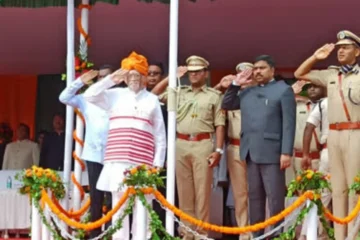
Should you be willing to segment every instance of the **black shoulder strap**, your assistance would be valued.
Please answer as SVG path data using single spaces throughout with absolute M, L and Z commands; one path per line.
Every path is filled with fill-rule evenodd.
M 319 100 L 318 104 L 319 108 L 320 116 L 320 133 L 322 130 L 322 112 L 321 103 L 323 99 Z

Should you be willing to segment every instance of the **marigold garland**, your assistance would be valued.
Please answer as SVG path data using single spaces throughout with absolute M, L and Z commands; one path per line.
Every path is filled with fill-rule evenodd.
M 152 191 L 157 200 L 161 201 L 161 204 L 170 210 L 176 215 L 180 218 L 194 225 L 201 227 L 202 229 L 234 235 L 258 231 L 274 224 L 282 220 L 297 208 L 303 204 L 309 198 L 313 197 L 313 192 L 306 192 L 301 196 L 291 205 L 280 213 L 272 217 L 261 223 L 253 225 L 242 227 L 228 227 L 220 226 L 204 222 L 194 218 L 191 216 L 181 211 L 181 210 L 170 204 L 160 192 L 156 190 L 147 188 L 145 191 L 148 193 Z
M 350 222 L 354 219 L 355 219 L 358 214 L 359 214 L 360 210 L 360 196 L 354 209 L 349 213 L 349 215 L 343 218 L 337 217 L 332 214 L 328 209 L 324 208 L 324 213 L 327 218 L 332 221 L 336 223 L 344 225 L 349 223 Z
M 55 206 L 65 215 L 70 218 L 77 219 L 78 219 L 86 213 L 90 206 L 91 202 L 90 198 L 88 198 L 84 205 L 78 210 L 76 211 L 67 211 L 65 210 L 54 196 L 51 197 L 53 198 L 51 198 Z M 42 200 L 43 202 L 43 199 Z
M 144 165 L 130 169 L 125 172 L 126 177 L 124 183 L 128 186 L 125 193 L 113 209 L 111 209 L 103 218 L 91 223 L 83 223 L 79 222 L 79 217 L 86 211 L 84 210 L 90 203 L 90 198 L 86 203 L 79 211 L 73 212 L 66 212 L 60 205 L 56 197 L 50 198 L 45 188 L 42 187 L 39 209 L 43 209 L 46 203 L 49 208 L 55 215 L 69 226 L 78 229 L 89 231 L 100 227 L 111 220 L 113 216 L 129 198 L 139 197 L 148 210 L 151 211 L 150 206 L 146 205 L 144 194 L 153 194 L 160 203 L 181 219 L 206 230 L 211 231 L 235 235 L 258 231 L 275 224 L 283 219 L 291 213 L 297 208 L 304 204 L 307 199 L 311 200 L 312 204 L 316 204 L 323 213 L 320 217 L 322 223 L 326 222 L 324 216 L 333 221 L 340 224 L 347 224 L 356 217 L 360 210 L 360 197 L 356 206 L 346 218 L 339 218 L 332 215 L 329 210 L 322 207 L 320 192 L 323 188 L 329 186 L 322 184 L 314 183 L 315 188 L 306 187 L 307 181 L 314 181 L 313 177 L 324 179 L 319 173 L 307 171 L 302 173 L 301 180 L 298 176 L 294 181 L 298 182 L 302 182 L 301 189 L 310 189 L 296 199 L 296 201 L 280 213 L 270 218 L 263 222 L 248 226 L 240 227 L 228 227 L 220 226 L 201 221 L 181 211 L 181 210 L 170 204 L 160 192 L 156 190 L 156 183 L 162 182 L 158 169 L 148 167 Z M 30 171 L 25 171 L 23 174 L 28 177 L 33 176 L 42 176 L 44 175 L 50 178 L 54 177 L 50 174 L 46 175 L 44 170 L 35 167 Z M 155 217 L 152 213 L 153 233 L 156 236 L 157 225 L 159 220 L 157 216 Z M 293 192 L 299 192 L 297 188 L 292 188 Z M 302 209 L 303 214 L 302 219 L 307 212 Z M 328 236 L 333 240 L 333 235 L 331 234 Z M 312 205 L 306 208 L 308 211 Z M 175 238 L 166 238 L 170 240 Z M 283 239 L 290 239 L 288 238 L 280 238 Z
M 88 231 L 99 228 L 106 223 L 110 221 L 111 221 L 112 216 L 121 208 L 128 198 L 129 197 L 129 193 L 130 191 L 128 190 L 124 193 L 122 197 L 113 209 L 112 209 L 104 216 L 100 219 L 94 222 L 88 223 L 81 223 L 70 218 L 65 215 L 67 214 L 62 213 L 60 209 L 53 203 L 45 190 L 43 190 L 41 194 L 44 201 L 55 215 L 69 226 L 73 227 L 74 228 L 86 230 Z
M 77 180 L 74 173 L 72 173 L 71 177 L 72 181 L 77 188 L 79 189 L 80 193 L 81 200 L 83 200 L 85 193 L 81 185 Z

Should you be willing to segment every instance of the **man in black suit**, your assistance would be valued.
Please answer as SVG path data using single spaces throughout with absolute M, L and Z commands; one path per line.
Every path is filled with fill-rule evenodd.
M 296 119 L 296 106 L 294 93 L 291 87 L 283 81 L 275 81 L 274 76 L 274 61 L 270 56 L 265 55 L 256 57 L 253 70 L 246 70 L 239 74 L 225 94 L 223 101 L 222 108 L 226 110 L 234 110 L 241 109 L 240 159 L 247 162 L 249 197 L 250 225 L 265 221 L 266 197 L 269 203 L 270 217 L 279 213 L 284 209 L 285 183 L 285 169 L 289 167 L 291 163 L 291 157 L 293 153 Z M 248 84 L 253 80 L 257 81 L 257 85 L 241 90 L 239 86 Z M 257 232 L 253 233 L 254 237 L 260 236 L 265 232 L 262 230 Z M 280 234 L 280 230 L 271 237 L 272 238 Z
M 64 159 L 65 134 L 64 131 L 64 117 L 61 113 L 56 113 L 53 118 L 53 131 L 48 133 L 44 138 L 40 154 L 40 161 L 39 166 L 43 168 L 49 168 L 58 171 L 63 171 Z

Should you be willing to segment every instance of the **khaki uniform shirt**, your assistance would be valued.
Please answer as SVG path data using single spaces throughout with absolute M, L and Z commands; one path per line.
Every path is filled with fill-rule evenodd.
M 304 132 L 306 125 L 308 117 L 311 111 L 316 104 L 312 104 L 309 100 L 305 98 L 301 98 L 297 97 L 296 102 L 297 102 L 296 113 L 296 128 L 294 144 L 294 149 L 301 151 L 302 151 L 303 147 L 303 140 Z M 319 151 L 317 147 L 316 141 L 314 135 L 314 133 L 311 141 L 310 150 L 311 152 L 315 151 Z M 317 133 L 316 134 L 317 139 L 320 135 L 318 127 L 315 131 Z
M 4 156 L 2 170 L 19 170 L 29 168 L 33 165 L 39 165 L 39 155 L 40 153 L 38 144 L 29 140 L 24 140 L 22 141 L 18 141 L 10 143 L 7 145 Z
M 234 139 L 238 139 L 240 138 L 241 120 L 241 114 L 240 110 L 232 110 L 234 111 L 229 111 L 227 112 L 228 124 L 228 129 L 227 133 L 228 137 Z
M 221 103 L 222 99 L 221 92 L 214 89 L 208 87 L 204 85 L 200 90 L 193 91 L 191 86 L 182 86 L 177 94 L 178 94 L 178 109 L 179 109 L 190 102 L 191 104 L 183 119 L 177 122 L 177 132 L 184 134 L 209 133 L 215 132 L 215 126 L 225 126 L 225 115 L 221 108 Z M 164 102 L 167 98 L 167 91 L 159 96 L 160 100 Z
M 339 72 L 340 68 L 335 67 L 325 70 L 314 70 L 309 72 L 304 78 L 307 79 L 313 82 L 313 83 L 327 87 L 328 95 L 328 104 L 329 108 L 328 115 L 329 124 L 344 122 L 348 122 L 344 109 L 343 104 L 340 93 Z M 360 73 L 357 74 L 353 73 L 349 73 L 345 75 L 343 73 L 341 76 L 342 81 L 341 88 L 343 92 L 344 98 L 345 103 L 347 107 L 351 118 L 350 121 L 353 122 L 360 122 L 360 105 L 357 105 L 351 102 L 351 100 L 356 103 L 360 103 Z M 360 71 L 359 65 L 356 65 L 355 68 Z

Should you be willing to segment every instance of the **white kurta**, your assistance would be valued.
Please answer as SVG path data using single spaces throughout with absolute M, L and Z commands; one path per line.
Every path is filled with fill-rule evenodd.
M 85 100 L 82 94 L 76 94 L 76 92 L 84 86 L 80 78 L 78 78 L 67 87 L 63 90 L 58 99 L 63 103 L 79 109 L 83 116 L 85 120 L 86 129 L 85 134 L 84 144 L 81 156 L 81 159 L 88 161 L 102 164 L 103 162 L 105 147 L 107 138 L 109 117 L 106 111 L 91 103 Z
M 108 138 L 105 152 L 104 167 L 102 171 L 97 184 L 97 188 L 104 191 L 120 191 L 119 187 L 123 180 L 124 176 L 123 172 L 131 167 L 144 164 L 150 166 L 163 167 L 165 159 L 166 143 L 166 136 L 164 123 L 159 101 L 157 97 L 146 90 L 142 90 L 136 94 L 128 88 L 119 88 L 107 89 L 115 85 L 109 75 L 107 78 L 91 86 L 84 94 L 84 98 L 90 102 L 108 111 L 110 117 Z
M 8 144 L 5 151 L 4 156 L 2 170 L 20 170 L 24 169 L 29 168 L 33 165 L 39 165 L 39 158 L 40 152 L 38 144 L 32 141 L 28 140 L 24 140 L 20 141 L 16 141 Z

